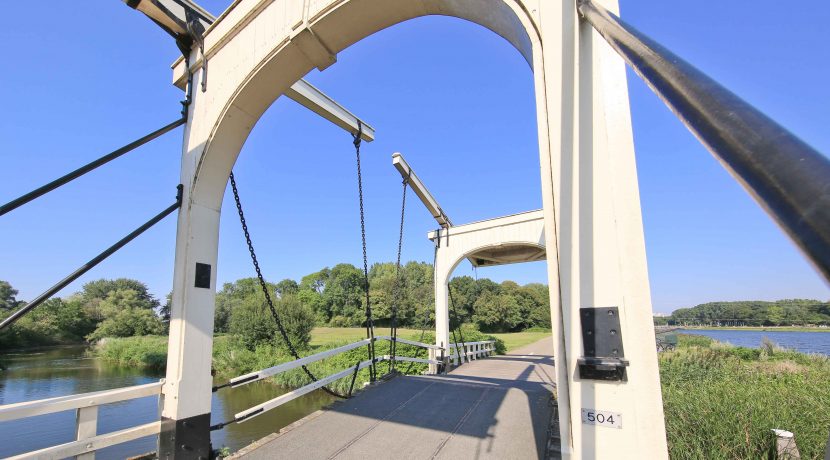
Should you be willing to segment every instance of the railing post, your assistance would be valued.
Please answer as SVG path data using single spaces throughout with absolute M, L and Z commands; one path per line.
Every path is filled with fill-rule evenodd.
M 98 405 L 76 409 L 76 439 L 78 441 L 94 437 L 97 433 Z M 77 460 L 94 460 L 95 456 L 95 452 L 89 452 L 77 456 Z
M 436 364 L 430 363 L 428 366 L 428 371 L 431 375 L 437 374 L 437 370 L 438 366 Z M 435 349 L 430 348 L 429 350 L 428 348 L 428 358 L 431 362 L 432 361 L 436 359 L 436 353 Z

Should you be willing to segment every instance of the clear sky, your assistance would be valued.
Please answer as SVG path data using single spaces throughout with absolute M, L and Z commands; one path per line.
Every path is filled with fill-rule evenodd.
M 377 128 L 377 140 L 363 147 L 369 262 L 394 260 L 400 201 L 400 179 L 391 165 L 391 153 L 401 151 L 432 190 L 454 222 L 462 223 L 541 207 L 535 113 L 531 69 L 512 46 L 488 30 L 454 18 L 428 17 L 401 24 L 371 36 L 339 54 L 337 63 L 324 72 L 312 71 L 306 78 Z M 178 117 L 182 92 L 172 86 L 169 65 L 179 54 L 172 40 L 153 23 L 118 0 L 92 0 L 80 2 L 8 2 L 0 19 L 0 93 L 3 104 L 0 116 L 0 202 L 7 201 Z M 827 285 L 770 219 L 635 75 L 628 75 L 654 311 L 664 312 L 714 300 L 829 298 Z M 775 0 L 733 1 L 693 1 L 621 0 L 623 18 L 708 73 L 823 152 L 830 152 L 830 57 L 826 26 L 830 21 L 830 2 L 806 0 L 797 7 Z M 266 278 L 297 278 L 338 262 L 361 263 L 354 156 L 349 135 L 282 97 L 263 116 L 245 145 L 235 169 L 254 241 Z M 174 201 L 182 141 L 180 129 L 0 219 L 0 279 L 10 281 L 27 301 Z M 62 292 L 69 294 L 91 279 L 125 277 L 141 279 L 161 298 L 171 289 L 175 220 L 172 215 Z M 218 275 L 220 283 L 253 274 L 229 192 L 222 217 Z M 436 224 L 410 194 L 403 259 L 431 261 L 433 248 L 425 236 Z M 479 270 L 479 276 L 528 282 L 547 282 L 544 262 Z M 201 4 L 218 16 L 230 0 L 202 0 Z M 463 264 L 455 274 L 473 274 Z

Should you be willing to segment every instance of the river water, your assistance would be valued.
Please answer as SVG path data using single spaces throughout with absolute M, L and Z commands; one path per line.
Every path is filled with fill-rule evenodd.
M 143 384 L 157 381 L 164 375 L 137 368 L 121 366 L 85 356 L 86 349 L 82 345 L 2 355 L 2 359 L 8 369 L 0 372 L 0 405 Z M 74 440 L 75 416 L 74 410 L 0 423 L 0 458 L 68 442 Z M 332 398 L 321 391 L 316 391 L 241 424 L 232 424 L 211 434 L 214 448 L 226 446 L 235 451 L 317 410 L 331 402 Z M 212 403 L 212 424 L 233 419 L 233 414 L 282 394 L 288 391 L 272 384 L 260 382 L 233 389 L 227 388 L 214 393 Z M 158 397 L 148 397 L 99 407 L 98 434 L 110 432 L 158 420 Z M 119 459 L 156 450 L 156 437 L 148 437 L 101 450 L 96 453 L 96 459 Z
M 678 331 L 689 334 L 705 335 L 721 342 L 727 342 L 737 346 L 753 348 L 759 348 L 765 337 L 782 347 L 796 350 L 805 353 L 818 353 L 830 356 L 830 332 L 797 332 L 753 330 L 729 330 L 719 329 L 715 330 L 695 329 Z

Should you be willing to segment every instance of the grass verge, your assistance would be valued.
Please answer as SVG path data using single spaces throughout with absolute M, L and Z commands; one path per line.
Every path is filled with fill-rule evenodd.
M 728 345 L 700 336 L 680 335 L 678 347 L 673 351 L 663 352 L 659 357 L 663 399 L 670 458 L 675 459 L 750 459 L 767 458 L 773 444 L 770 429 L 777 428 L 793 431 L 803 458 L 823 458 L 830 422 L 824 415 L 830 407 L 830 361 L 826 356 L 805 354 L 779 348 L 768 341 L 758 350 Z

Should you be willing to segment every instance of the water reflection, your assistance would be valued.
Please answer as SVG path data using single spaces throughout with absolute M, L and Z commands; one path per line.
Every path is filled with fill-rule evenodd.
M 3 355 L 7 371 L 0 371 L 0 405 L 143 384 L 157 381 L 164 374 L 140 368 L 116 365 L 85 356 L 85 347 L 74 346 Z M 74 410 L 0 423 L 0 458 L 74 440 L 75 418 Z M 228 446 L 233 451 L 282 428 L 330 403 L 333 398 L 319 390 L 241 424 L 233 424 L 211 434 L 214 447 Z M 233 414 L 285 393 L 286 390 L 266 382 L 258 382 L 235 389 L 226 388 L 214 394 L 212 401 L 213 412 L 212 423 L 230 420 Z M 106 433 L 157 420 L 158 416 L 158 404 L 156 396 L 133 400 L 99 407 L 99 433 Z M 148 437 L 98 451 L 96 459 L 119 459 L 155 450 L 156 437 Z

